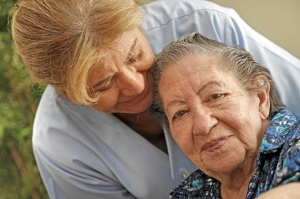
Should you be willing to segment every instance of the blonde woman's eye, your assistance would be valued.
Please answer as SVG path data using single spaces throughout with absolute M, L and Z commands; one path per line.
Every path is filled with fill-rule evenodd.
M 136 62 L 140 60 L 143 55 L 143 52 L 142 51 L 138 51 L 140 52 L 136 55 L 133 55 L 125 62 L 129 65 L 134 64 Z
M 103 85 L 100 86 L 102 87 L 100 87 L 95 91 L 100 92 L 104 92 L 108 90 L 112 87 L 113 83 L 114 83 L 115 77 L 113 77 L 109 78 Z
M 136 58 L 135 57 L 131 57 L 131 58 L 127 60 L 127 64 L 130 65 L 136 62 Z

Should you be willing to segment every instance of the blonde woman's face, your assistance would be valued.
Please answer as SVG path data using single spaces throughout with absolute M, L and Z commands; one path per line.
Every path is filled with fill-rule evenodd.
M 153 98 L 153 88 L 152 84 L 153 78 L 153 73 L 154 55 L 150 46 L 142 33 L 138 28 L 127 32 L 120 36 L 120 38 L 116 44 L 116 49 L 119 51 L 109 55 L 105 61 L 92 69 L 89 75 L 88 85 L 93 90 L 89 93 L 92 98 L 97 94 L 100 94 L 100 100 L 91 107 L 99 111 L 109 113 L 139 113 L 144 111 L 151 105 Z

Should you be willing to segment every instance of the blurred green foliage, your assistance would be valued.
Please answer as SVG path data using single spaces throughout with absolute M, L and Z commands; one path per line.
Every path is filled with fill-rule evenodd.
M 0 199 L 33 199 L 48 198 L 40 177 L 34 158 L 32 148 L 32 130 L 34 115 L 43 89 L 36 85 L 32 84 L 19 56 L 14 51 L 12 47 L 12 40 L 8 25 L 10 14 L 13 10 L 16 0 L 0 0 Z

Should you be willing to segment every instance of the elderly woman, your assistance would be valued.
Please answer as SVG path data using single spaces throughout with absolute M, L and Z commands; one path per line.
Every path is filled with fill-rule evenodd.
M 249 53 L 240 47 L 230 47 L 218 42 L 206 38 L 198 34 L 191 34 L 185 36 L 178 41 L 169 44 L 157 58 L 157 66 L 155 72 L 155 100 L 150 110 L 155 117 L 159 119 L 185 153 L 200 169 L 191 174 L 187 179 L 171 192 L 171 198 L 251 198 L 255 198 L 266 192 L 262 197 L 273 198 L 286 196 L 290 198 L 295 197 L 299 198 L 300 164 L 300 121 L 295 118 L 291 112 L 284 107 L 275 94 L 273 81 L 268 70 L 255 61 Z

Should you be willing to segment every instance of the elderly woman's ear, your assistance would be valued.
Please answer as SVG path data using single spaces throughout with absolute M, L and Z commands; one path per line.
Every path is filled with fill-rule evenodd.
M 270 107 L 270 95 L 269 97 L 270 91 L 270 84 L 268 80 L 265 76 L 259 76 L 254 80 L 254 84 L 257 89 L 257 93 L 256 93 L 259 100 L 259 110 L 261 118 L 262 119 L 267 119 L 269 115 Z

